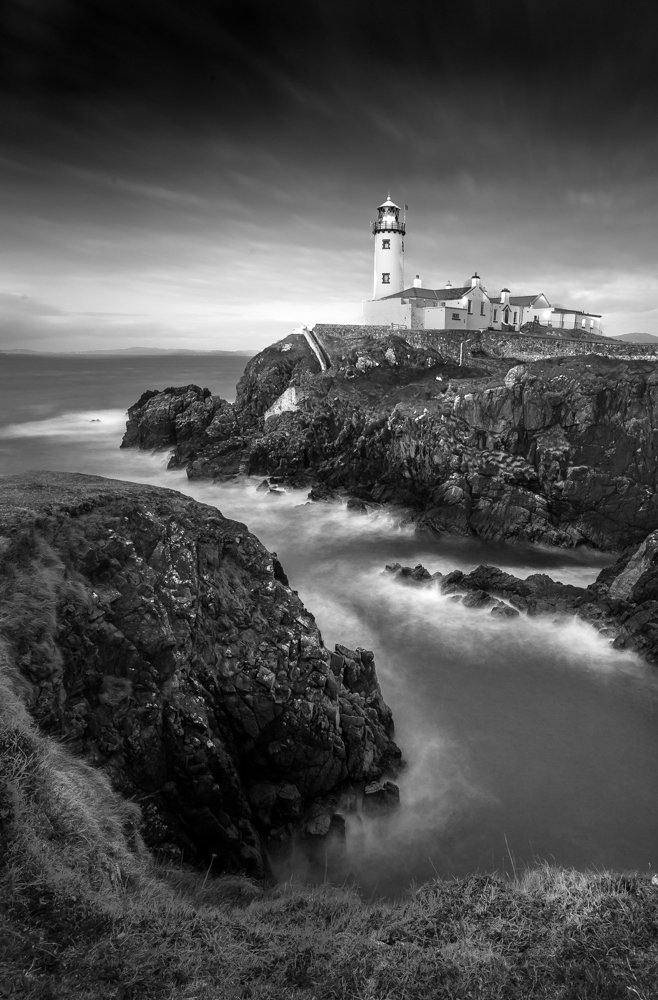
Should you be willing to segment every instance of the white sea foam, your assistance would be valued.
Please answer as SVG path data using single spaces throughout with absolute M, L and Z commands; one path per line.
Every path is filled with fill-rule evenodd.
M 0 436 L 6 439 L 29 438 L 60 438 L 63 442 L 91 437 L 104 437 L 115 441 L 125 428 L 125 412 L 118 410 L 91 410 L 64 413 L 43 419 L 8 425 L 0 429 Z

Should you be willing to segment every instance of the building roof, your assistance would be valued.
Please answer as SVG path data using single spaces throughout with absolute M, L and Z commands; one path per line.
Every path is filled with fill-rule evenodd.
M 396 293 L 382 297 L 387 299 L 398 298 L 411 298 L 449 301 L 447 300 L 459 300 L 466 294 L 472 290 L 470 285 L 465 287 L 455 288 L 448 288 L 435 290 L 421 287 L 411 287 Z
M 598 314 L 588 311 L 581 310 L 569 307 L 555 306 L 551 307 L 553 312 L 578 315 L 589 316 L 597 318 L 601 318 L 603 314 Z
M 469 292 L 472 291 L 473 286 L 469 284 L 464 286 L 455 288 L 452 287 L 435 290 L 436 298 L 442 300 L 451 300 L 460 299 Z
M 535 294 L 518 296 L 510 296 L 510 303 L 521 306 L 527 306 L 533 304 L 539 296 L 544 293 L 539 293 Z
M 551 306 L 543 292 L 534 294 L 517 296 L 510 296 L 507 304 L 523 307 L 531 305 L 536 302 L 536 300 L 542 297 L 544 298 L 549 306 Z M 490 302 L 498 305 L 502 303 L 501 295 L 497 297 L 490 297 Z

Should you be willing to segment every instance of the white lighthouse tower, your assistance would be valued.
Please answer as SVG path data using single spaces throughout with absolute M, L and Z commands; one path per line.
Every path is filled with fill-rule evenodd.
M 400 208 L 390 198 L 390 193 L 386 199 L 378 208 L 378 217 L 373 226 L 372 231 L 375 238 L 373 300 L 404 290 L 403 262 L 404 248 L 405 222 L 400 220 Z

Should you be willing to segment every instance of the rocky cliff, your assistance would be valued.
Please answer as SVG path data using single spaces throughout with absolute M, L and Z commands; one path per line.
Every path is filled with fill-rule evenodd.
M 43 731 L 62 737 L 68 747 L 107 773 L 116 789 L 139 803 L 145 818 L 145 835 L 151 846 L 182 851 L 187 859 L 216 858 L 216 868 L 263 874 L 266 841 L 282 842 L 295 832 L 321 834 L 330 828 L 339 790 L 375 781 L 399 761 L 399 751 L 392 740 L 392 718 L 378 687 L 372 652 L 340 646 L 330 654 L 312 617 L 288 584 L 281 565 L 242 524 L 226 519 L 217 511 L 171 491 L 85 476 L 45 473 L 2 479 L 0 491 L 0 636 L 8 644 L 25 702 Z M 193 398 L 200 413 L 208 397 L 185 392 L 173 397 L 168 416 L 159 423 L 162 441 L 168 434 L 166 422 L 185 416 L 187 428 L 196 427 L 189 402 Z
M 420 522 L 433 529 L 476 534 L 487 539 L 525 539 L 563 545 L 590 544 L 611 550 L 638 543 L 658 522 L 658 500 L 656 496 L 658 432 L 658 373 L 653 362 L 616 360 L 600 357 L 560 358 L 519 365 L 510 360 L 473 356 L 463 368 L 429 348 L 416 347 L 393 333 L 388 340 L 350 344 L 327 373 L 315 373 L 311 354 L 292 336 L 251 361 L 238 388 L 238 398 L 233 406 L 197 387 L 147 394 L 131 408 L 124 445 L 173 447 L 172 464 L 186 466 L 189 476 L 221 477 L 239 472 L 279 476 L 298 484 L 318 481 L 366 499 L 401 503 L 413 507 Z M 263 415 L 283 386 L 304 382 L 304 397 L 297 409 L 265 420 Z M 160 412 L 179 407 L 167 440 Z M 296 360 L 294 369 L 286 359 L 294 348 Z M 260 367 L 269 373 L 265 384 L 258 377 Z
M 585 588 L 554 581 L 547 574 L 532 574 L 523 580 L 494 566 L 481 565 L 469 573 L 456 570 L 446 574 L 432 573 L 422 565 L 411 567 L 392 564 L 385 568 L 400 584 L 419 587 L 438 587 L 441 593 L 473 609 L 488 610 L 492 616 L 507 618 L 517 617 L 522 612 L 532 616 L 537 615 L 574 614 L 591 624 L 609 638 L 615 648 L 635 650 L 649 663 L 658 663 L 658 530 L 650 533 L 637 548 L 631 547 L 614 563 L 603 570 L 594 582 Z

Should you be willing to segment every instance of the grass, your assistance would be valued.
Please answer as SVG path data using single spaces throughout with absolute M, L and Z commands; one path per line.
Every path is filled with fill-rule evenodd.
M 72 755 L 63 745 L 37 730 L 25 707 L 13 660 L 27 642 L 36 668 L 56 668 L 51 640 L 58 567 L 54 561 L 42 567 L 36 601 L 28 551 L 4 589 L 1 628 L 8 642 L 0 647 L 0 997 L 33 1000 L 317 1000 L 441 1000 L 550 998 L 554 1000 L 648 1000 L 658 997 L 658 890 L 647 875 L 570 871 L 545 865 L 507 877 L 496 873 L 428 883 L 413 889 L 400 901 L 364 901 L 353 889 L 288 883 L 266 888 L 240 877 L 212 878 L 208 874 L 159 864 L 146 850 L 139 834 L 140 810 L 114 793 L 103 775 Z
M 3 942 L 0 996 L 42 1000 L 64 997 L 79 1000 L 215 1000 L 282 998 L 286 1000 L 414 1000 L 418 998 L 567 998 L 577 1000 L 650 1000 L 658 995 L 658 891 L 647 876 L 583 873 L 542 866 L 510 878 L 495 874 L 432 882 L 413 889 L 405 900 L 365 902 L 352 889 L 287 883 L 267 889 L 239 877 L 213 879 L 202 873 L 158 865 L 139 840 L 137 808 L 118 798 L 101 775 L 36 730 L 4 675 L 0 673 L 0 938 Z

